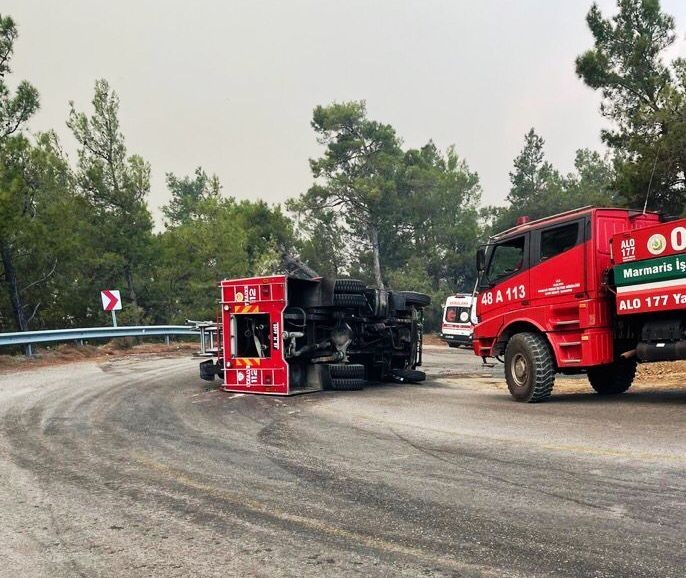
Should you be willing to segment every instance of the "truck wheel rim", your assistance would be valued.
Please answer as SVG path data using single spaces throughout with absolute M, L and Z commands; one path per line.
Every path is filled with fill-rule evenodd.
M 525 356 L 518 353 L 513 358 L 511 364 L 511 373 L 516 385 L 520 388 L 526 384 L 528 376 L 528 364 Z

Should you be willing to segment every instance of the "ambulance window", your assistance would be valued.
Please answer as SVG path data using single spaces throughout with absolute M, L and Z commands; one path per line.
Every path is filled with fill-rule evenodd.
M 445 313 L 445 321 L 455 323 L 468 323 L 470 320 L 470 307 L 461 307 L 451 306 L 446 308 Z
M 518 272 L 522 269 L 524 257 L 525 237 L 521 236 L 502 243 L 495 246 L 490 261 L 486 278 L 489 283 L 497 283 Z
M 579 228 L 579 223 L 575 222 L 559 227 L 546 230 L 541 233 L 541 237 L 540 260 L 543 261 L 556 256 L 572 248 L 577 244 Z

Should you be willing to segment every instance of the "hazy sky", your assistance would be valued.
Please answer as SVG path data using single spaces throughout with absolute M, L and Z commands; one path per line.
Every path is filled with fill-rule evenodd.
M 599 132 L 604 123 L 598 113 L 599 98 L 574 75 L 574 58 L 592 43 L 584 19 L 591 0 L 412 0 L 248 0 L 4 0 L 1 9 L 18 23 L 20 36 L 16 49 L 11 83 L 26 78 L 40 90 L 42 108 L 30 125 L 35 130 L 55 128 L 73 157 L 74 141 L 65 125 L 69 99 L 89 111 L 95 78 L 106 78 L 121 98 L 121 122 L 130 153 L 139 153 L 153 165 L 151 205 L 155 208 L 168 200 L 163 173 L 188 174 L 198 165 L 219 175 L 226 194 L 278 202 L 305 191 L 311 182 L 307 159 L 320 151 L 309 123 L 313 106 L 343 100 L 366 99 L 369 117 L 392 124 L 408 146 L 420 146 L 432 138 L 442 149 L 452 144 L 481 177 L 485 202 L 501 203 L 508 191 L 512 161 L 522 146 L 524 133 L 532 126 L 546 139 L 548 157 L 560 170 L 570 170 L 577 147 L 600 147 Z M 676 18 L 679 36 L 671 55 L 686 55 L 686 1 L 663 0 L 663 7 Z M 615 0 L 598 2 L 606 12 L 613 12 Z

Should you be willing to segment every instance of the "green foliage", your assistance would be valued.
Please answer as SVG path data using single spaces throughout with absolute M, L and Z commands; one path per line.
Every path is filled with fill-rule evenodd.
M 213 202 L 199 218 L 168 229 L 156 237 L 153 242 L 155 260 L 147 286 L 146 302 L 155 322 L 183 323 L 187 319 L 214 319 L 216 314 L 217 285 L 221 279 L 249 275 L 249 265 L 245 248 L 247 236 L 238 221 L 235 202 L 230 201 L 223 203 Z
M 443 279 L 437 287 L 433 280 L 427 277 L 425 265 L 420 257 L 413 257 L 400 268 L 389 271 L 388 278 L 389 286 L 398 291 L 408 290 L 421 292 L 430 296 L 432 301 L 430 306 L 424 310 L 425 326 L 426 331 L 439 331 L 442 317 L 442 305 L 448 296 L 456 292 L 454 285 Z
M 562 180 L 560 175 L 545 158 L 543 149 L 544 141 L 532 128 L 525 137 L 525 143 L 520 155 L 514 159 L 514 171 L 509 174 L 512 186 L 507 198 L 513 209 L 518 210 L 524 206 L 534 208 L 538 211 L 545 211 L 550 200 L 559 196 L 562 185 Z
M 39 100 L 38 91 L 26 81 L 20 81 L 13 97 L 10 90 L 5 81 L 6 75 L 11 72 L 10 61 L 14 51 L 14 43 L 18 35 L 17 27 L 11 17 L 0 15 L 0 142 L 4 142 L 7 137 L 21 131 L 25 122 L 39 109 Z
M 346 250 L 345 237 L 335 211 L 328 209 L 322 209 L 310 208 L 301 210 L 302 205 L 296 200 L 291 200 L 286 205 L 288 209 L 294 213 L 295 220 L 294 227 L 296 234 L 296 248 L 302 260 L 322 276 L 337 277 L 345 272 L 348 268 L 348 254 Z
M 525 216 L 536 219 L 588 205 L 611 206 L 616 202 L 616 196 L 613 190 L 615 175 L 613 165 L 608 158 L 588 149 L 581 149 L 576 152 L 575 161 L 575 171 L 564 176 L 545 159 L 544 140 L 532 128 L 526 135 L 523 149 L 514 160 L 514 170 L 509 174 L 512 186 L 507 198 L 509 207 L 491 207 L 486 216 L 492 232 L 499 232 L 515 225 L 518 216 Z
M 250 201 L 244 200 L 236 204 L 231 200 L 234 205 L 233 213 L 239 228 L 245 232 L 244 250 L 246 254 L 249 268 L 253 270 L 256 263 L 261 260 L 267 252 L 288 252 L 292 250 L 294 245 L 294 236 L 292 222 L 281 210 L 278 205 L 272 207 L 262 200 Z
M 95 209 L 94 217 L 97 225 L 98 234 L 94 242 L 102 249 L 103 259 L 125 284 L 127 290 L 123 297 L 128 299 L 136 310 L 139 306 L 134 278 L 146 270 L 152 231 L 152 219 L 145 200 L 150 189 L 150 167 L 139 155 L 128 156 L 123 135 L 120 131 L 118 116 L 119 98 L 105 80 L 97 80 L 95 86 L 95 91 L 92 103 L 94 111 L 91 116 L 77 112 L 72 102 L 68 124 L 79 144 L 77 182 L 82 195 Z
M 222 198 L 219 193 L 221 186 L 216 176 L 208 180 L 202 170 L 197 169 L 194 180 L 188 177 L 167 179 L 173 198 L 181 198 L 179 185 L 195 187 L 194 192 L 183 197 L 193 203 L 178 204 L 185 212 L 176 212 L 171 224 L 152 240 L 154 258 L 142 297 L 154 322 L 161 323 L 167 322 L 182 323 L 189 319 L 214 319 L 216 314 L 217 284 L 222 279 L 268 273 L 278 266 L 282 252 L 293 250 L 293 234 L 291 222 L 277 206 L 272 207 L 262 201 L 237 201 L 232 198 Z
M 478 206 L 481 192 L 478 177 L 451 147 L 444 154 L 431 142 L 419 149 L 404 149 L 391 126 L 367 119 L 364 104 L 353 102 L 315 108 L 313 124 L 319 143 L 326 147 L 323 156 L 311 164 L 316 182 L 305 195 L 288 202 L 288 208 L 295 213 L 301 257 L 322 274 L 351 276 L 379 286 L 422 290 L 435 296 L 434 308 L 429 316 L 430 326 L 439 316 L 440 305 L 446 294 L 458 290 L 471 290 L 474 280 L 473 252 L 482 233 Z
M 65 327 L 92 323 L 99 288 L 93 286 L 93 264 L 96 258 L 90 241 L 97 233 L 91 223 L 92 209 L 84 199 L 73 192 L 72 175 L 67 162 L 60 150 L 54 133 L 39 134 L 34 145 L 22 137 L 14 137 L 7 143 L 0 165 L 0 189 L 23 192 L 14 200 L 22 199 L 21 203 L 0 203 L 5 243 L 12 257 L 4 262 L 3 273 L 7 282 L 9 270 L 15 275 L 16 292 L 24 318 L 25 327 Z M 13 325 L 9 325 L 9 316 L 0 315 L 0 330 L 20 329 L 15 312 Z M 11 291 L 0 298 L 0 311 L 13 310 Z M 9 176 L 14 188 L 6 186 L 5 181 Z
M 686 210 L 685 179 L 686 155 L 686 62 L 681 58 L 667 65 L 663 59 L 666 49 L 673 44 L 675 37 L 673 18 L 661 11 L 659 0 L 618 0 L 619 12 L 611 18 L 605 18 L 595 3 L 587 15 L 587 22 L 594 39 L 594 47 L 577 58 L 576 72 L 589 87 L 600 91 L 603 98 L 600 112 L 614 123 L 614 130 L 603 131 L 603 139 L 615 152 L 616 186 L 624 203 L 634 208 L 642 208 L 649 191 L 648 207 L 679 215 Z
M 23 281 L 17 269 L 17 252 L 21 250 L 28 226 L 35 213 L 35 195 L 44 176 L 44 165 L 40 163 L 39 155 L 23 135 L 24 124 L 39 107 L 38 92 L 29 84 L 22 80 L 13 96 L 4 78 L 10 71 L 10 62 L 18 32 L 12 18 L 0 16 L 0 258 L 3 267 L 2 278 L 15 326 L 19 330 L 26 330 L 33 314 L 29 317 L 24 297 L 25 289 L 21 286 Z
M 348 102 L 315 107 L 312 126 L 317 135 L 318 142 L 326 147 L 322 158 L 309 161 L 315 183 L 293 206 L 308 218 L 316 218 L 322 214 L 330 218 L 333 214 L 340 222 L 339 231 L 356 239 L 366 245 L 372 251 L 374 276 L 377 286 L 383 287 L 380 230 L 389 213 L 394 210 L 394 202 L 397 196 L 395 174 L 402 154 L 399 141 L 392 126 L 367 119 L 365 102 Z
M 617 195 L 614 189 L 615 175 L 613 163 L 607 155 L 603 156 L 599 152 L 586 149 L 580 149 L 576 151 L 574 166 L 576 171 L 566 176 L 564 185 L 568 208 L 580 207 L 588 205 L 601 206 L 614 206 L 618 203 Z
M 217 175 L 209 177 L 202 168 L 198 167 L 195 171 L 194 176 L 179 178 L 170 172 L 166 174 L 167 187 L 171 194 L 171 200 L 162 210 L 170 225 L 174 226 L 188 222 L 200 216 L 201 206 L 208 201 L 220 199 L 221 186 Z
M 677 214 L 686 211 L 686 60 L 664 61 L 665 50 L 674 42 L 674 23 L 655 0 L 618 0 L 619 14 L 606 19 L 595 4 L 586 17 L 595 45 L 576 60 L 576 71 L 586 84 L 603 95 L 601 113 L 612 122 L 612 129 L 601 133 L 613 155 L 577 149 L 572 173 L 562 174 L 545 157 L 545 141 L 531 128 L 510 174 L 511 188 L 503 207 L 481 207 L 480 179 L 452 147 L 442 152 L 431 141 L 419 148 L 406 148 L 392 126 L 369 118 L 363 100 L 315 107 L 311 124 L 323 153 L 309 162 L 314 182 L 306 193 L 287 202 L 288 213 L 261 201 L 241 201 L 221 195 L 221 183 L 199 167 L 190 176 L 165 175 L 171 199 L 163 209 L 165 229 L 155 235 L 147 202 L 151 169 L 141 156 L 129 155 L 119 123 L 119 98 L 104 79 L 96 82 L 91 114 L 84 114 L 71 105 L 68 123 L 79 145 L 77 166 L 72 169 L 53 133 L 26 136 L 26 122 L 39 107 L 38 93 L 28 82 L 21 82 L 11 91 L 7 83 L 17 30 L 12 18 L 0 16 L 0 309 L 0 330 L 107 324 L 110 318 L 100 308 L 99 291 L 105 288 L 124 288 L 125 307 L 120 323 L 172 323 L 215 317 L 218 280 L 281 271 L 283 253 L 293 252 L 322 275 L 359 277 L 371 284 L 425 292 L 434 299 L 426 314 L 428 330 L 440 324 L 440 305 L 451 292 L 471 290 L 474 282 L 474 254 L 478 243 L 491 232 L 511 227 L 520 214 L 537 218 L 585 205 L 624 205 L 641 208 L 650 187 L 649 207 Z
M 561 207 L 566 204 L 563 179 L 559 172 L 545 159 L 544 146 L 545 140 L 532 129 L 525 136 L 524 148 L 514 160 L 514 169 L 510 174 L 511 189 L 507 197 L 509 204 L 508 209 L 500 213 L 496 221 L 496 230 L 509 228 L 514 225 L 517 217 L 525 214 L 534 220 L 560 211 Z
M 389 238 L 389 246 L 393 239 L 397 239 L 396 248 L 401 263 L 407 262 L 414 256 L 419 257 L 424 264 L 426 274 L 435 290 L 444 279 L 457 289 L 461 289 L 473 283 L 474 273 L 472 265 L 472 257 L 480 232 L 478 222 L 478 208 L 481 192 L 478 175 L 470 171 L 465 161 L 460 159 L 453 148 L 449 148 L 444 156 L 431 142 L 420 149 L 410 149 L 405 152 L 401 168 L 398 172 L 398 196 L 394 218 L 385 231 Z

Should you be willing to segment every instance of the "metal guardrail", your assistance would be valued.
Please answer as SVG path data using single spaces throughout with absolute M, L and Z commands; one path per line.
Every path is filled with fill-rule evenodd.
M 199 332 L 200 340 L 200 350 L 196 355 L 200 357 L 212 357 L 217 355 L 218 349 L 218 328 L 217 323 L 206 321 L 198 321 L 188 320 L 187 322 L 193 325 L 195 329 Z
M 65 341 L 81 341 L 95 339 L 109 339 L 123 337 L 145 337 L 179 335 L 199 336 L 200 332 L 196 327 L 181 325 L 159 325 L 155 326 L 135 326 L 101 327 L 21 332 L 5 333 L 0 333 L 0 346 L 27 345 L 27 355 L 31 355 L 31 344 Z

